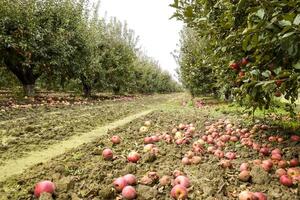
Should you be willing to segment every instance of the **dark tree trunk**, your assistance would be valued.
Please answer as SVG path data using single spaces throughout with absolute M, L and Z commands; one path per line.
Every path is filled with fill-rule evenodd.
M 83 92 L 85 97 L 90 97 L 91 95 L 91 86 L 90 86 L 87 84 L 83 84 Z
M 23 85 L 23 88 L 25 96 L 34 96 L 35 94 L 35 85 L 34 84 L 32 85 Z
M 120 89 L 121 91 L 120 87 L 117 86 L 112 88 L 113 89 L 113 93 L 116 94 L 120 94 Z
M 87 83 L 86 78 L 85 76 L 81 76 L 81 80 L 83 88 L 83 95 L 86 97 L 90 97 L 91 95 L 92 88 L 91 85 Z
M 24 90 L 24 95 L 29 96 L 34 96 L 35 94 L 35 89 L 34 91 L 36 81 L 42 74 L 42 72 L 37 72 L 39 73 L 34 72 L 33 68 L 38 66 L 32 65 L 28 66 L 23 66 L 22 63 L 23 61 L 21 57 L 20 59 L 20 55 L 15 49 L 11 48 L 7 48 L 3 53 L 4 61 L 4 63 L 8 70 L 10 70 L 18 79 L 22 85 Z

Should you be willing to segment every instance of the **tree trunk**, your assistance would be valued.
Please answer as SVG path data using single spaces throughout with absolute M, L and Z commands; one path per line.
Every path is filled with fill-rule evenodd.
M 90 97 L 91 95 L 91 86 L 90 86 L 87 84 L 83 84 L 83 88 L 84 96 L 86 97 Z
M 34 96 L 35 94 L 35 84 L 26 84 L 24 85 L 23 83 L 23 87 L 25 96 Z

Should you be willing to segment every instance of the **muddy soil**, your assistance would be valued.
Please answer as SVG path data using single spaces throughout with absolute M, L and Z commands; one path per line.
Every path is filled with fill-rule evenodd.
M 22 174 L 14 177 L 0 184 L 0 199 L 19 200 L 25 200 L 34 199 L 33 192 L 34 184 L 41 180 L 52 180 L 57 186 L 56 193 L 47 199 L 70 200 L 89 199 L 93 200 L 112 199 L 120 199 L 120 195 L 114 191 L 112 184 L 113 180 L 128 173 L 135 174 L 140 183 L 136 186 L 138 198 L 142 200 L 151 199 L 163 200 L 170 199 L 171 186 L 162 186 L 156 181 L 149 184 L 141 183 L 142 178 L 150 171 L 155 171 L 160 177 L 164 175 L 172 176 L 172 172 L 176 169 L 180 170 L 190 178 L 192 186 L 189 190 L 189 199 L 210 200 L 218 200 L 237 199 L 238 194 L 243 190 L 260 191 L 268 194 L 268 199 L 287 200 L 299 200 L 299 183 L 291 187 L 282 186 L 274 175 L 275 167 L 268 173 L 253 165 L 251 171 L 252 179 L 248 182 L 242 182 L 237 179 L 240 163 L 260 159 L 266 159 L 253 150 L 247 148 L 239 143 L 228 143 L 224 150 L 237 152 L 237 159 L 232 161 L 234 167 L 225 169 L 218 165 L 219 161 L 216 157 L 208 153 L 201 154 L 201 163 L 192 165 L 182 165 L 181 160 L 186 152 L 192 148 L 192 143 L 205 133 L 204 124 L 207 120 L 211 124 L 226 116 L 207 108 L 199 109 L 174 106 L 155 112 L 116 129 L 109 131 L 108 135 L 93 142 L 72 150 L 63 155 L 58 157 L 47 163 L 34 166 Z M 170 133 L 174 127 L 178 127 L 180 123 L 189 124 L 194 122 L 198 136 L 194 137 L 190 144 L 178 145 L 161 141 L 155 144 L 159 150 L 157 157 L 143 151 L 144 146 L 143 137 L 157 134 Z M 299 156 L 299 143 L 292 143 L 288 141 L 288 136 L 283 136 L 284 140 L 281 144 L 265 142 L 272 146 L 282 148 L 285 159 L 290 159 L 295 156 Z M 141 153 L 141 160 L 136 164 L 128 163 L 126 156 L 133 150 Z M 104 161 L 101 154 L 104 148 L 111 148 L 116 156 L 113 161 Z M 271 129 L 254 136 L 255 141 L 263 143 L 268 134 L 283 134 Z M 111 135 L 119 135 L 122 139 L 121 144 L 113 145 L 110 141 Z M 148 119 L 152 122 L 147 132 L 140 132 L 140 128 Z M 235 116 L 230 119 L 241 126 L 252 126 L 243 124 L 241 116 Z
M 155 96 L 142 97 L 131 99 L 126 98 L 122 100 L 117 100 L 94 103 L 83 105 L 73 105 L 61 107 L 45 107 L 21 109 L 14 109 L 6 111 L 3 115 L 2 119 L 7 118 L 0 121 L 0 165 L 4 164 L 5 160 L 17 158 L 23 156 L 28 152 L 42 148 L 68 138 L 73 135 L 88 132 L 93 129 L 102 125 L 149 108 L 164 102 L 170 99 L 171 95 L 153 95 Z

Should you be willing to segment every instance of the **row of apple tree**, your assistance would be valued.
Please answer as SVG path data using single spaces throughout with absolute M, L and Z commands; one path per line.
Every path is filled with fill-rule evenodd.
M 173 92 L 179 89 L 177 84 L 167 72 L 162 71 L 157 62 L 145 55 L 138 47 L 138 38 L 128 26 L 114 18 L 105 20 L 97 15 L 100 3 L 92 6 L 88 0 L 13 0 L 0 0 L 0 7 L 0 83 L 2 87 L 14 87 L 21 85 L 24 89 L 25 95 L 34 95 L 35 88 L 62 90 L 81 88 L 85 96 L 89 96 L 94 91 L 108 91 L 116 93 L 136 93 Z
M 185 87 L 189 89 L 193 95 L 205 94 L 209 93 L 237 100 L 242 104 L 254 110 L 258 108 L 267 109 L 271 106 L 274 98 L 284 98 L 290 102 L 287 108 L 293 110 L 293 104 L 298 98 L 300 75 L 300 2 L 296 0 L 281 1 L 275 0 L 260 1 L 252 0 L 174 0 L 171 6 L 175 9 L 173 17 L 183 21 L 186 26 L 181 34 L 180 49 L 177 55 L 180 66 L 181 79 Z

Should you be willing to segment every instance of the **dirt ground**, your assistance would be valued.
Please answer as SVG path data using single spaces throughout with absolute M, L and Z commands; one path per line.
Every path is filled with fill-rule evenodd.
M 161 200 L 171 199 L 170 194 L 172 185 L 162 186 L 156 178 L 147 182 L 144 177 L 149 176 L 149 172 L 155 172 L 160 177 L 167 175 L 172 177 L 174 170 L 179 170 L 189 178 L 191 183 L 188 193 L 189 199 L 218 200 L 237 199 L 239 193 L 244 190 L 265 192 L 269 199 L 286 200 L 300 200 L 300 186 L 299 182 L 290 187 L 282 186 L 275 175 L 276 165 L 268 172 L 264 171 L 260 166 L 256 166 L 252 161 L 256 159 L 267 160 L 270 156 L 262 156 L 255 150 L 247 147 L 240 142 L 227 142 L 222 149 L 225 152 L 236 152 L 236 159 L 232 159 L 232 168 L 223 168 L 220 164 L 220 160 L 208 151 L 208 147 L 213 145 L 205 143 L 203 149 L 198 154 L 202 161 L 198 164 L 184 165 L 182 159 L 188 151 L 193 150 L 193 143 L 208 134 L 208 126 L 220 124 L 229 119 L 235 128 L 253 130 L 258 126 L 262 126 L 263 122 L 250 123 L 246 116 L 234 115 L 225 115 L 218 111 L 217 105 L 209 106 L 192 107 L 187 105 L 181 99 L 167 104 L 163 108 L 125 125 L 109 131 L 107 135 L 92 142 L 71 150 L 62 155 L 57 157 L 46 163 L 36 165 L 19 175 L 10 178 L 0 184 L 0 199 L 17 200 L 34 199 L 33 192 L 34 185 L 41 180 L 52 180 L 56 185 L 56 191 L 53 197 L 46 196 L 42 199 L 74 200 L 85 199 L 89 200 L 114 199 L 122 199 L 119 193 L 115 191 L 112 184 L 115 179 L 129 173 L 133 174 L 138 178 L 138 183 L 135 187 L 138 195 L 137 199 L 144 200 L 150 200 L 154 199 Z M 268 145 L 271 149 L 276 148 L 281 149 L 284 159 L 289 160 L 299 156 L 300 148 L 299 142 L 290 142 L 290 134 L 300 134 L 296 132 L 287 133 L 281 129 L 269 127 L 250 134 L 253 142 Z M 162 139 L 154 145 L 159 149 L 156 154 L 145 152 L 144 137 L 156 135 L 161 137 L 167 134 L 175 138 L 174 128 L 181 132 L 185 130 L 179 128 L 180 124 L 188 125 L 192 123 L 196 129 L 186 144 L 176 144 L 174 139 L 170 142 Z M 74 123 L 68 125 L 79 132 L 78 127 L 73 127 L 77 118 L 82 125 L 93 123 L 101 118 L 91 105 L 86 113 L 93 113 L 92 117 L 82 120 L 83 116 L 74 116 L 74 111 L 64 115 L 61 119 L 67 116 L 73 117 Z M 248 162 L 251 168 L 251 179 L 245 183 L 238 179 L 240 163 Z M 136 163 L 129 163 L 126 158 L 130 151 L 136 151 L 141 154 L 141 159 Z M 110 147 L 114 153 L 115 157 L 112 161 L 105 161 L 102 157 L 102 150 Z M 114 135 L 120 135 L 122 142 L 114 146 L 109 139 Z M 275 135 L 284 139 L 281 143 L 267 141 L 270 135 Z M 141 133 L 140 129 L 146 121 L 152 122 L 147 131 Z M 109 112 L 122 112 L 121 107 L 116 107 Z M 39 129 L 34 129 L 38 135 L 40 129 L 47 126 L 41 124 Z M 225 129 L 221 125 L 218 130 L 220 134 Z M 45 115 L 38 120 L 43 121 L 49 117 Z M 55 132 L 49 138 L 55 137 Z M 118 118 L 124 114 L 117 114 Z M 71 131 L 66 129 L 67 135 Z M 111 118 L 116 117 L 113 113 Z M 141 110 L 139 106 L 136 110 Z M 77 113 L 85 114 L 78 111 Z

